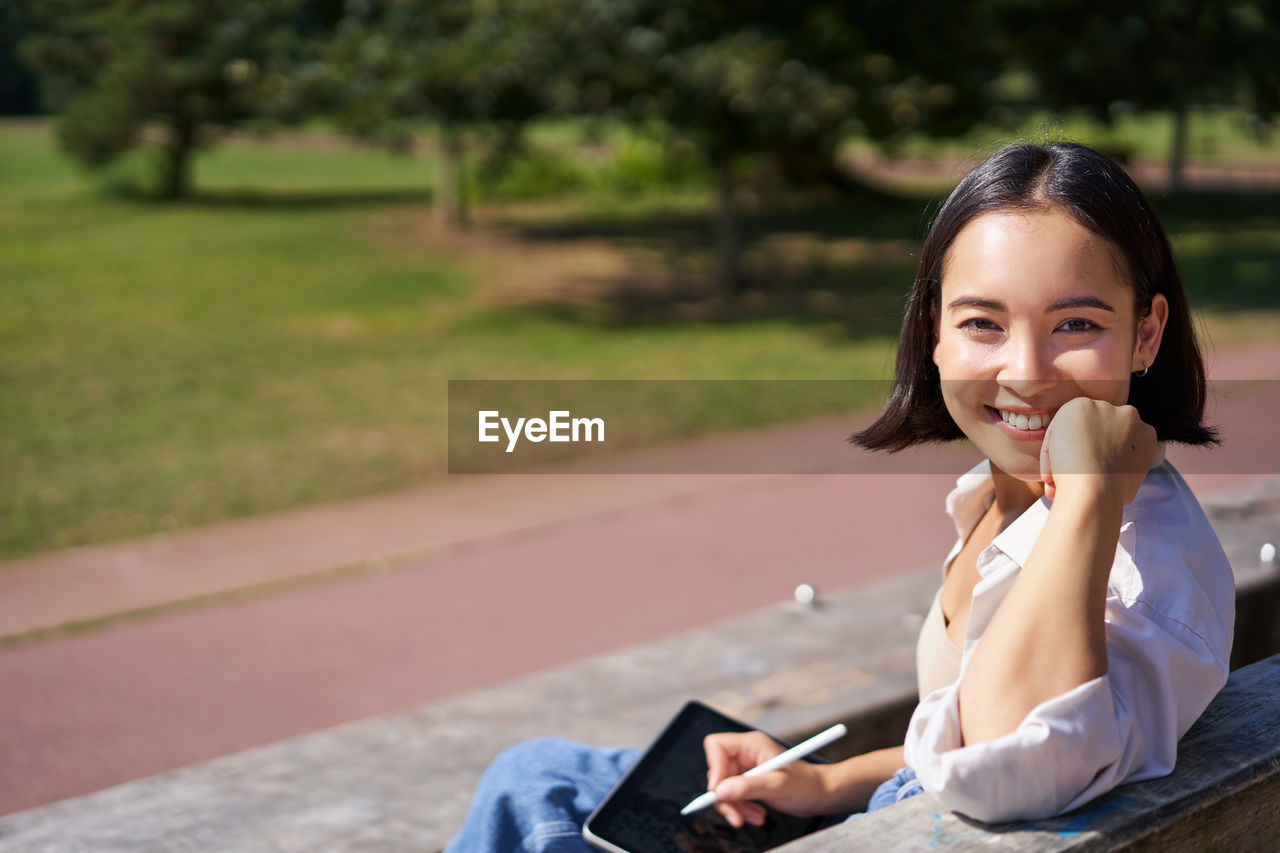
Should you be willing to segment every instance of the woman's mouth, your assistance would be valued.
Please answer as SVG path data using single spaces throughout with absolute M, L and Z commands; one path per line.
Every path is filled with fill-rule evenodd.
M 1052 417 L 1052 413 L 1036 413 L 1028 414 L 1012 412 L 1008 410 L 997 409 L 998 414 L 1004 422 L 1020 430 L 1035 430 L 1047 427 Z
M 1004 425 L 1015 437 L 1029 439 L 1042 438 L 1054 415 L 1052 411 L 1031 413 L 1019 412 L 987 406 L 988 411 Z

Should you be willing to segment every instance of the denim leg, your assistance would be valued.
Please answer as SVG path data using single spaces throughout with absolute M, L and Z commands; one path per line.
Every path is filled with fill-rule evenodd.
M 487 769 L 478 786 L 466 821 L 444 853 L 579 853 L 590 850 L 580 835 L 586 818 L 641 754 L 632 749 L 609 749 L 586 746 L 561 739 L 549 738 L 524 742 L 501 753 Z
M 909 768 L 902 768 L 889 779 L 880 785 L 872 795 L 864 812 L 859 812 L 848 816 L 845 820 L 855 820 L 868 813 L 884 808 L 902 800 L 923 792 L 922 786 L 913 770 Z
M 880 785 L 871 797 L 866 811 L 870 812 L 883 808 L 920 793 L 923 789 L 913 770 L 909 768 L 903 768 L 898 771 L 888 780 Z

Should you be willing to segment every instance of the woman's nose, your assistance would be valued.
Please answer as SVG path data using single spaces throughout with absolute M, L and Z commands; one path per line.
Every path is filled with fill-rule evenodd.
M 1053 356 L 1047 344 L 1034 335 L 1019 335 L 1011 338 L 1005 347 L 1006 357 L 997 377 L 999 383 L 1022 397 L 1031 397 L 1053 385 L 1058 378 Z

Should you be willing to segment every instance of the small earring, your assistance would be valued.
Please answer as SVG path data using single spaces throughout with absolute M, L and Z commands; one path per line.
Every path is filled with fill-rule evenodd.
M 1149 368 L 1147 361 L 1142 359 L 1143 368 L 1140 372 L 1136 372 L 1135 376 L 1139 377 L 1143 377 L 1147 375 Z

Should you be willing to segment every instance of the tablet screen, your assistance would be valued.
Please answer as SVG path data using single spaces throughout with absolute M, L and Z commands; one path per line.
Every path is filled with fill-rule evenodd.
M 713 807 L 682 817 L 679 810 L 706 790 L 707 767 L 703 745 L 706 734 L 752 729 L 697 702 L 690 702 L 683 708 L 644 755 L 589 818 L 586 825 L 587 840 L 629 853 L 749 853 L 770 849 L 826 825 L 828 817 L 800 818 L 769 809 L 764 826 L 731 827 Z

